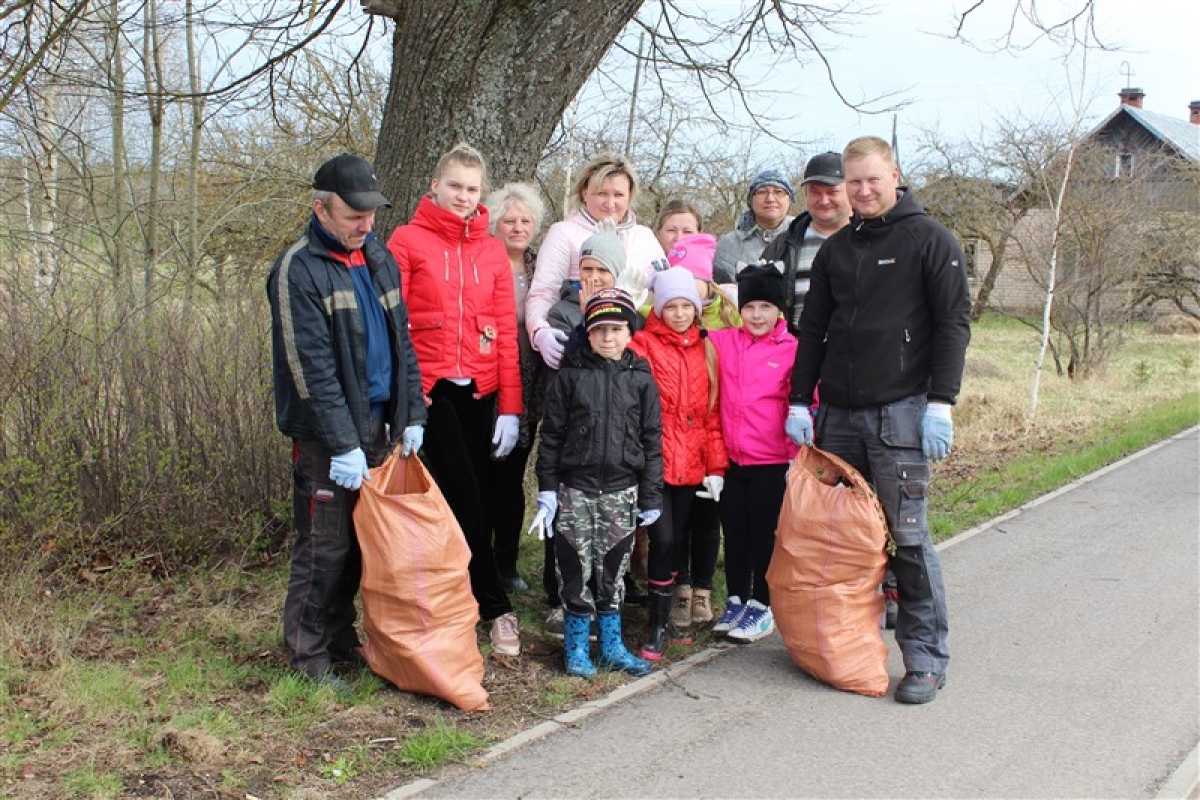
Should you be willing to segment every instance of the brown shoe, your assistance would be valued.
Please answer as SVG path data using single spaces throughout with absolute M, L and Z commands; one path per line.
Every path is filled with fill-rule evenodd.
M 681 629 L 689 627 L 692 623 L 692 587 L 688 585 L 678 585 L 674 587 L 673 593 L 670 620 L 675 627 Z
M 695 624 L 706 624 L 712 621 L 714 617 L 711 605 L 711 590 L 705 589 L 693 589 L 692 595 L 691 614 L 691 621 Z

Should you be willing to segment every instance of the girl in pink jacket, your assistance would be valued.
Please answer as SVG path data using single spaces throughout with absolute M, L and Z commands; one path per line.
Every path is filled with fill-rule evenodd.
M 784 495 L 787 468 L 798 450 L 784 432 L 791 373 L 798 342 L 788 331 L 784 314 L 786 296 L 783 275 L 770 264 L 746 266 L 737 276 L 739 308 L 743 327 L 711 331 L 708 336 L 717 354 L 721 426 L 729 461 L 719 508 L 725 539 L 725 569 L 728 598 L 724 613 L 712 630 L 740 643 L 753 642 L 770 634 L 774 630 L 769 591 L 765 578 L 774 546 L 775 530 Z

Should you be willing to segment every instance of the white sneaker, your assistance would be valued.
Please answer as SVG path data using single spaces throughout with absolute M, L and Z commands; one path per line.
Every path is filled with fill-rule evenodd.
M 520 655 L 520 643 L 518 621 L 514 612 L 508 612 L 495 619 L 490 630 L 490 639 L 494 654 L 516 657 Z
M 736 627 L 727 633 L 727 638 L 735 642 L 744 643 L 754 642 L 771 634 L 775 627 L 771 610 L 755 600 L 750 600 L 746 605 L 746 609 Z

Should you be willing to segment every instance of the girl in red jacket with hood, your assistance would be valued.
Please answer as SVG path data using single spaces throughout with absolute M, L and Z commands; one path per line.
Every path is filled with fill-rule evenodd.
M 408 308 L 412 341 L 417 354 L 428 411 L 423 451 L 427 463 L 463 531 L 472 552 L 470 567 L 471 586 L 483 620 L 492 622 L 490 636 L 494 653 L 512 656 L 520 655 L 520 642 L 516 616 L 500 579 L 491 540 L 492 522 L 488 517 L 498 485 L 492 460 L 506 457 L 518 441 L 522 397 L 513 278 L 504 244 L 488 234 L 488 210 L 480 202 L 486 179 L 484 159 L 475 149 L 461 142 L 438 160 L 429 194 L 422 198 L 411 222 L 394 230 L 387 246 L 399 264 L 403 297 Z
M 701 304 L 692 272 L 676 266 L 653 275 L 654 308 L 645 325 L 632 340 L 630 348 L 647 359 L 660 391 L 663 432 L 663 513 L 656 523 L 649 528 L 648 582 L 651 596 L 649 634 L 640 656 L 651 661 L 660 659 L 669 640 L 689 641 L 676 630 L 670 619 L 677 553 L 687 527 L 690 509 L 698 490 L 704 489 L 719 498 L 728 461 L 722 438 L 714 372 L 710 371 L 702 330 L 697 326 Z

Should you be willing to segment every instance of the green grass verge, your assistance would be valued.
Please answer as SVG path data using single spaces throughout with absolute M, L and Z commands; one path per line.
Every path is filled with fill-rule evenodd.
M 1149 406 L 1130 416 L 1107 422 L 1075 438 L 1058 442 L 1052 447 L 1015 458 L 998 469 L 981 473 L 965 481 L 935 481 L 931 484 L 930 525 L 935 540 L 942 540 L 1063 486 L 1080 477 L 1118 460 L 1138 450 L 1200 423 L 1200 393 L 1192 392 L 1177 399 Z

